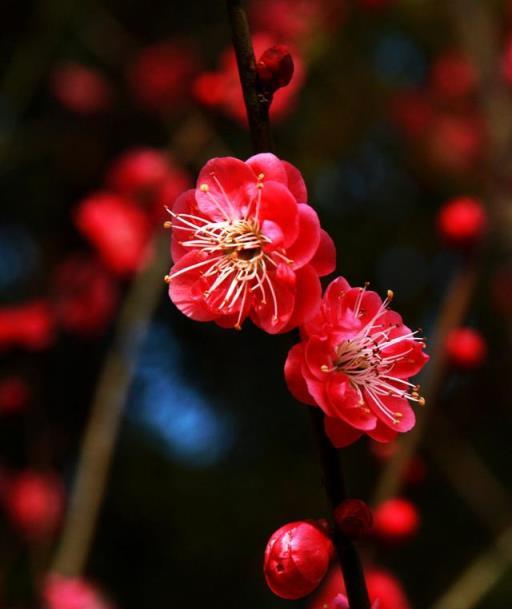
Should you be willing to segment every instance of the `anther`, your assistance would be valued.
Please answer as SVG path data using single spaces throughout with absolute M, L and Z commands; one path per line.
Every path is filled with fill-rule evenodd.
M 259 173 L 257 177 L 260 181 L 264 179 L 265 176 L 264 173 Z
M 330 367 L 326 365 L 322 365 L 320 368 L 322 372 L 328 372 L 330 371 Z
M 208 192 L 209 188 L 207 184 L 204 183 L 200 185 L 200 190 L 205 193 Z
M 389 301 L 393 300 L 394 296 L 394 292 L 391 290 L 387 290 L 387 297 Z
M 421 397 L 418 400 L 419 407 L 420 406 L 425 406 L 426 402 L 425 398 Z
M 171 276 L 169 275 L 165 275 L 164 278 L 164 282 L 168 284 L 171 282 Z
M 172 222 L 170 221 L 165 221 L 163 224 L 163 228 L 166 229 L 170 229 L 172 226 Z

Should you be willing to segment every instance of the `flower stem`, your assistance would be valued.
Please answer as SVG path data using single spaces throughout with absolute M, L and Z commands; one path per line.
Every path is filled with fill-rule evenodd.
M 242 86 L 254 153 L 273 151 L 269 116 L 270 100 L 260 91 L 255 65 L 254 54 L 246 12 L 241 0 L 227 0 L 227 7 L 232 33 L 233 43 L 236 55 L 240 79 Z M 323 481 L 332 511 L 347 497 L 338 450 L 334 448 L 325 434 L 322 413 L 318 408 L 311 408 L 311 421 L 318 448 Z M 348 599 L 351 609 L 371 609 L 362 566 L 357 550 L 352 542 L 334 526 L 333 541 L 344 579 Z

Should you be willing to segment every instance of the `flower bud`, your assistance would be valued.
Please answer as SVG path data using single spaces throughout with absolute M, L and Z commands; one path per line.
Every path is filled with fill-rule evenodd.
M 51 77 L 50 87 L 55 98 L 68 110 L 77 114 L 88 115 L 99 113 L 107 110 L 112 106 L 113 94 L 111 85 L 100 72 L 90 67 L 75 63 L 66 63 L 56 68 Z
M 294 70 L 294 65 L 292 56 L 287 47 L 283 45 L 274 45 L 265 51 L 257 62 L 256 67 L 260 82 L 266 91 L 274 92 L 276 90 L 289 84 L 292 78 Z
M 168 163 L 164 154 L 158 150 L 150 148 L 136 148 L 125 152 L 113 162 L 106 177 L 106 183 L 110 188 L 123 195 L 134 198 L 143 198 L 153 195 L 155 190 L 160 187 L 167 175 Z
M 468 197 L 460 197 L 447 202 L 441 209 L 438 216 L 438 228 L 441 235 L 449 244 L 455 247 L 467 248 L 475 244 L 481 237 L 485 231 L 487 222 L 485 211 L 480 201 L 476 199 Z
M 266 547 L 264 561 L 264 571 L 267 584 L 276 595 L 286 599 L 299 599 L 309 594 L 315 590 L 326 574 L 333 551 L 333 546 L 331 541 L 320 527 L 313 522 L 307 521 L 299 521 L 287 524 L 276 531 L 271 537 Z
M 19 412 L 24 410 L 31 397 L 31 392 L 28 384 L 22 377 L 13 376 L 4 378 L 0 382 L 0 414 L 9 414 Z
M 85 579 L 78 577 L 66 577 L 56 574 L 52 574 L 46 579 L 42 594 L 48 609 L 111 609 L 111 605 L 106 602 L 96 588 Z
M 398 543 L 406 540 L 414 535 L 417 531 L 419 527 L 419 515 L 417 509 L 413 503 L 406 499 L 402 498 L 393 498 L 384 502 L 377 507 L 374 512 L 374 530 L 377 537 L 386 542 L 391 543 Z
M 447 356 L 452 364 L 459 368 L 467 370 L 473 369 L 481 365 L 486 356 L 487 349 L 485 341 L 481 334 L 476 330 L 468 327 L 466 328 L 457 328 L 451 331 L 447 336 L 445 346 Z
M 341 531 L 347 536 L 355 539 L 367 536 L 372 528 L 373 522 L 373 516 L 371 511 L 367 504 L 363 501 L 358 499 L 347 499 L 338 505 L 334 513 L 336 524 Z

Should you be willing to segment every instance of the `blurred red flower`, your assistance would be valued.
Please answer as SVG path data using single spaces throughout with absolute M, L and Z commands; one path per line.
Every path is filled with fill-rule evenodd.
M 487 217 L 485 209 L 480 200 L 469 197 L 459 197 L 449 201 L 442 206 L 439 212 L 437 220 L 439 232 L 444 239 L 451 245 L 457 247 L 470 247 L 480 240 L 487 227 Z
M 352 288 L 343 277 L 339 277 L 327 287 L 318 315 L 302 327 L 303 340 L 290 350 L 285 366 L 285 375 L 289 389 L 298 400 L 321 408 L 326 416 L 325 426 L 327 434 L 335 446 L 345 446 L 355 441 L 364 433 L 381 442 L 388 442 L 396 437 L 397 433 L 409 431 L 415 425 L 415 415 L 408 401 L 425 403 L 418 393 L 418 387 L 409 382 L 409 378 L 417 374 L 428 360 L 422 340 L 404 324 L 400 315 L 388 308 L 393 295 L 389 291 L 384 303 L 376 293 L 362 288 Z
M 64 491 L 60 479 L 54 474 L 27 470 L 14 478 L 9 485 L 6 500 L 6 508 L 10 518 L 14 525 L 30 538 L 41 538 L 55 531 L 60 521 L 62 515 L 64 498 Z
M 53 280 L 53 304 L 57 321 L 63 328 L 69 332 L 85 337 L 93 337 L 103 332 L 108 325 L 115 311 L 118 299 L 118 289 L 114 279 L 100 263 L 84 255 L 72 255 L 56 268 Z
M 188 190 L 178 198 L 171 212 L 173 218 L 171 252 L 175 264 L 167 277 L 170 298 L 184 314 L 198 321 L 216 321 L 220 326 L 239 328 L 249 315 L 257 326 L 270 333 L 284 332 L 303 323 L 317 312 L 321 290 L 319 277 L 331 272 L 335 265 L 335 252 L 333 242 L 321 228 L 316 212 L 307 203 L 306 187 L 299 171 L 291 165 L 268 153 L 253 156 L 245 162 L 232 157 L 216 158 L 208 162 L 201 170 L 195 190 Z
M 31 397 L 31 391 L 29 385 L 23 377 L 17 376 L 10 376 L 0 380 L 0 414 L 9 414 L 18 412 L 25 409 Z
M 251 22 L 256 31 L 266 32 L 278 41 L 288 44 L 291 42 L 300 45 L 309 42 L 316 33 L 333 29 L 339 25 L 345 16 L 345 0 L 254 0 L 249 7 Z
M 382 541 L 393 544 L 403 542 L 415 535 L 418 530 L 420 523 L 420 519 L 418 511 L 415 505 L 410 501 L 404 498 L 391 498 L 378 505 L 374 510 L 374 533 Z
M 50 84 L 53 95 L 66 109 L 83 115 L 99 113 L 109 109 L 112 104 L 113 94 L 111 86 L 107 79 L 97 70 L 77 63 L 69 62 L 55 68 L 51 76 Z
M 13 347 L 22 347 L 33 350 L 38 350 L 46 348 L 51 345 L 55 337 L 53 316 L 50 308 L 44 300 L 37 300 L 19 305 L 0 308 L 0 349 L 5 349 Z
M 127 75 L 128 83 L 134 96 L 140 105 L 152 111 L 171 113 L 182 108 L 190 96 L 190 88 L 194 77 L 198 70 L 198 63 L 195 51 L 191 46 L 176 40 L 168 40 L 144 48 L 137 54 L 127 69 Z
M 264 571 L 267 584 L 276 595 L 286 599 L 296 599 L 304 597 L 314 591 L 322 580 L 327 572 L 333 552 L 333 545 L 323 529 L 311 521 L 300 521 L 287 524 L 277 530 L 271 537 L 266 547 L 264 561 Z
M 178 195 L 191 186 L 191 181 L 189 175 L 165 154 L 157 149 L 142 147 L 126 151 L 113 161 L 107 173 L 106 183 L 109 188 L 118 193 L 141 203 L 158 222 L 163 221 L 166 205 L 171 206 Z
M 94 586 L 82 578 L 76 577 L 66 577 L 55 574 L 48 577 L 45 583 L 42 595 L 45 602 L 49 609 L 111 609 L 111 605 L 104 600 Z
M 246 111 L 234 52 L 231 47 L 221 55 L 217 71 L 209 72 L 203 72 L 196 80 L 194 84 L 194 93 L 198 101 L 204 105 L 219 110 L 230 117 L 245 125 L 247 124 Z M 299 91 L 304 81 L 304 68 L 302 60 L 297 51 L 290 48 L 290 53 L 293 59 L 294 70 L 293 77 L 288 85 L 279 89 L 274 93 L 270 110 L 270 118 L 275 122 L 285 118 L 293 108 Z M 258 62 L 266 50 L 275 45 L 276 41 L 266 34 L 254 34 L 253 41 L 255 55 Z
M 372 606 L 372 609 L 411 609 L 409 602 L 399 581 L 389 572 L 382 569 L 372 568 L 366 570 L 365 577 Z M 309 604 L 309 609 L 341 609 L 346 591 L 341 571 L 338 566 L 334 566 Z
M 460 327 L 452 330 L 446 338 L 445 346 L 448 359 L 452 365 L 462 369 L 469 370 L 476 368 L 483 363 L 487 354 L 487 345 L 481 333 L 475 329 L 467 327 Z
M 433 94 L 440 100 L 452 101 L 469 96 L 475 92 L 479 83 L 479 77 L 478 73 L 470 59 L 462 53 L 456 50 L 452 50 L 444 53 L 439 56 L 434 63 L 431 70 L 430 87 Z
M 131 199 L 115 194 L 103 191 L 99 191 L 82 200 L 75 210 L 74 219 L 78 228 L 97 250 L 103 261 L 109 269 L 121 275 L 125 275 L 135 272 L 145 260 L 150 232 L 150 224 L 145 214 Z

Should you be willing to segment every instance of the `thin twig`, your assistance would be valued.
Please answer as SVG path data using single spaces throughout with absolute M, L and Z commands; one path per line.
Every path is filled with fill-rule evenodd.
M 259 89 L 254 54 L 246 12 L 243 6 L 242 0 L 227 0 L 227 11 L 232 33 L 232 37 L 247 113 L 248 120 L 253 146 L 256 151 L 268 151 L 272 149 L 272 142 L 269 117 L 269 112 L 271 100 Z
M 51 570 L 69 576 L 80 574 L 86 563 L 96 524 L 117 438 L 123 407 L 125 403 L 136 364 L 138 353 L 147 333 L 150 321 L 162 293 L 163 285 L 162 278 L 168 258 L 168 235 L 158 235 L 154 240 L 155 257 L 135 277 L 120 314 L 113 343 L 107 356 L 92 405 L 80 453 L 74 485 L 59 545 Z
M 269 101 L 258 90 L 258 81 L 254 63 L 254 53 L 246 14 L 241 0 L 226 0 L 238 66 L 253 144 L 255 153 L 272 151 L 272 145 L 269 115 Z M 338 452 L 325 435 L 322 412 L 317 408 L 310 408 L 312 426 L 317 442 L 324 485 L 333 511 L 346 496 L 344 481 Z M 361 561 L 354 544 L 334 526 L 333 541 L 340 564 L 351 609 L 371 609 Z

